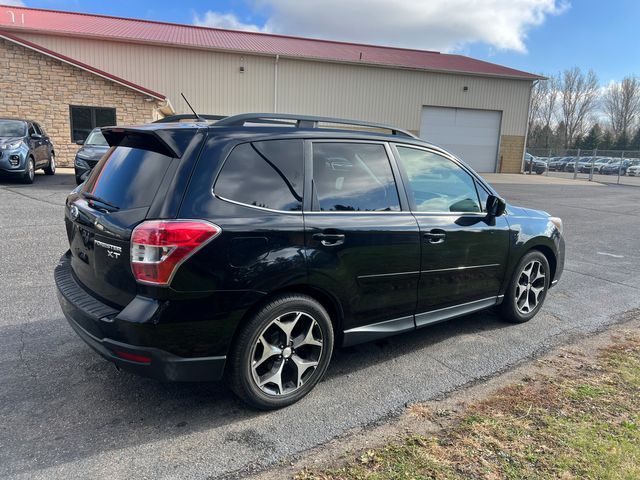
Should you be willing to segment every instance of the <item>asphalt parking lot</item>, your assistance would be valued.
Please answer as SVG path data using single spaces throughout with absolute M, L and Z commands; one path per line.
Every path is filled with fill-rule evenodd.
M 529 184 L 526 176 L 509 183 L 496 183 L 496 188 L 512 203 L 546 210 L 564 219 L 567 244 L 567 261 L 563 279 L 550 293 L 542 313 L 524 325 L 504 325 L 490 312 L 476 314 L 379 342 L 337 351 L 325 380 L 306 399 L 284 410 L 266 413 L 249 410 L 239 403 L 223 384 L 163 384 L 118 371 L 91 351 L 68 326 L 58 306 L 52 275 L 55 264 L 67 246 L 62 218 L 64 198 L 73 185 L 73 175 L 38 176 L 33 186 L 0 181 L 0 417 L 0 478 L 190 478 L 207 479 L 244 477 L 247 471 L 291 458 L 354 427 L 375 423 L 401 410 L 407 403 L 434 398 L 508 368 L 553 347 L 626 320 L 640 312 L 640 188 L 628 186 Z

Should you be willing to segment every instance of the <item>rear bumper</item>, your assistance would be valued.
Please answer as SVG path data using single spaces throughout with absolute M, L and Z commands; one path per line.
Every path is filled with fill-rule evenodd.
M 124 370 L 163 381 L 218 381 L 223 377 L 226 356 L 184 358 L 156 348 L 139 346 L 121 342 L 102 336 L 101 323 L 111 324 L 120 312 L 88 294 L 78 283 L 72 274 L 68 255 L 64 255 L 56 268 L 54 273 L 58 297 L 63 312 L 70 325 L 82 340 L 103 357 Z M 143 361 L 133 361 L 119 357 L 116 352 L 129 356 L 133 355 L 147 358 Z

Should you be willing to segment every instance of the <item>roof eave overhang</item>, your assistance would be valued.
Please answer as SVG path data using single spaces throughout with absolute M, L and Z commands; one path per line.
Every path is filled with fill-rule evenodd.
M 52 32 L 47 30 L 18 27 L 9 27 L 3 26 L 2 30 L 10 30 L 17 33 L 21 32 L 44 35 L 91 39 L 119 43 L 126 43 L 208 51 L 265 57 L 274 57 L 278 55 L 280 59 L 287 59 L 303 61 L 312 61 L 383 68 L 408 70 L 426 72 L 485 77 L 527 81 L 546 80 L 546 77 L 527 73 L 522 75 L 514 74 L 500 74 L 484 72 L 431 68 L 424 68 L 406 65 L 398 65 L 362 60 L 355 60 L 351 61 L 325 57 L 303 56 L 289 55 L 276 52 L 257 52 L 239 49 L 229 49 L 177 43 L 171 43 L 122 38 L 114 38 L 106 35 L 86 34 L 80 34 L 69 32 Z

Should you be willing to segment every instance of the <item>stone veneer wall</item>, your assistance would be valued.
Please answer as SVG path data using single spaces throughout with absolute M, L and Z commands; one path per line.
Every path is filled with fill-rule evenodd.
M 0 38 L 0 117 L 19 118 L 29 119 L 40 123 L 51 137 L 57 156 L 58 166 L 72 166 L 75 154 L 79 147 L 71 141 L 69 105 L 116 108 L 117 124 L 146 123 L 152 121 L 159 102 L 145 100 L 148 96 L 83 70 Z
M 501 173 L 521 173 L 522 166 L 525 138 L 524 136 L 506 135 L 502 135 L 500 142 L 499 163 L 499 167 L 498 171 Z

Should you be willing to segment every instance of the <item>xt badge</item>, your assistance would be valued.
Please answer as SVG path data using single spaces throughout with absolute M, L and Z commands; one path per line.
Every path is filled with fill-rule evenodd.
M 122 248 L 118 246 L 110 244 L 98 240 L 94 240 L 94 244 L 102 247 L 106 249 L 107 251 L 107 256 L 110 258 L 118 259 L 122 252 Z

